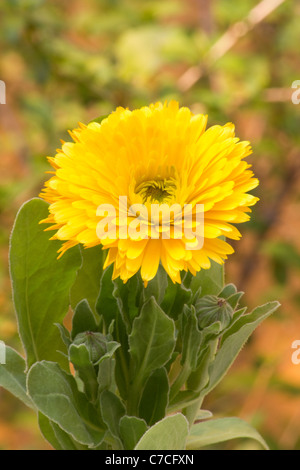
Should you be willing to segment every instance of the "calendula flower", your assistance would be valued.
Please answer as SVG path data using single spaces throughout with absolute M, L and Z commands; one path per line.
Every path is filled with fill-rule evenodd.
M 176 101 L 164 104 L 158 103 L 132 111 L 120 107 L 101 122 L 82 125 L 70 133 L 74 141 L 64 143 L 54 158 L 48 158 L 54 169 L 52 177 L 46 184 L 40 196 L 50 203 L 49 209 L 50 215 L 44 222 L 53 224 L 46 230 L 57 230 L 52 238 L 64 241 L 60 254 L 80 243 L 87 248 L 100 244 L 108 251 L 105 268 L 114 262 L 113 278 L 120 277 L 125 282 L 140 270 L 145 284 L 155 276 L 160 262 L 173 281 L 180 282 L 180 271 L 189 271 L 194 275 L 201 269 L 209 269 L 211 260 L 221 263 L 235 250 L 222 238 L 239 239 L 241 234 L 233 224 L 248 221 L 250 208 L 259 199 L 247 193 L 257 186 L 258 182 L 245 159 L 251 152 L 250 142 L 242 142 L 236 137 L 233 124 L 229 123 L 223 126 L 215 125 L 206 130 L 207 116 L 200 114 L 194 116 L 188 108 L 179 106 Z M 188 245 L 188 238 L 180 223 L 179 209 L 190 211 L 190 230 L 197 228 L 195 217 L 198 206 L 203 208 L 202 244 L 196 250 Z M 152 206 L 176 207 L 170 217 L 170 229 L 167 238 L 160 214 L 156 214 L 156 225 L 148 213 L 142 214 L 131 210 L 142 205 L 151 211 Z M 143 229 L 139 233 L 128 230 L 137 220 Z M 108 225 L 106 234 L 98 230 L 100 221 Z M 114 209 L 110 215 L 105 210 L 110 207 Z

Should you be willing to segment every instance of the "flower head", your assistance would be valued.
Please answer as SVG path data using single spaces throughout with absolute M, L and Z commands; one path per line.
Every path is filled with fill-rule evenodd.
M 210 268 L 210 259 L 221 264 L 234 249 L 221 238 L 239 239 L 241 234 L 233 224 L 249 220 L 250 207 L 259 199 L 247 193 L 257 186 L 258 182 L 245 159 L 251 152 L 250 142 L 241 142 L 235 135 L 233 124 L 216 125 L 206 129 L 207 117 L 203 115 L 193 115 L 188 108 L 179 106 L 176 101 L 164 104 L 158 103 L 132 111 L 120 107 L 101 122 L 82 125 L 70 133 L 74 142 L 64 143 L 54 158 L 48 158 L 54 169 L 53 176 L 46 183 L 40 196 L 50 203 L 50 215 L 44 222 L 53 224 L 46 230 L 57 230 L 52 238 L 64 241 L 60 254 L 80 242 L 87 248 L 100 244 L 108 250 L 105 267 L 114 263 L 113 278 L 120 277 L 125 282 L 140 270 L 145 284 L 155 276 L 160 262 L 173 281 L 180 282 L 180 270 L 189 271 L 194 274 L 201 269 Z M 198 250 L 190 247 L 179 216 L 187 206 L 191 214 L 190 229 L 197 227 L 195 217 L 198 207 L 203 207 L 202 243 Z M 164 236 L 165 228 L 159 212 L 152 219 L 149 215 L 153 206 L 173 208 L 169 215 L 169 236 Z M 99 231 L 99 222 L 112 222 L 105 234 Z M 98 207 L 115 209 L 110 215 Z M 139 231 L 129 231 L 133 224 L 139 225 Z M 141 214 L 140 206 L 146 207 L 146 214 Z

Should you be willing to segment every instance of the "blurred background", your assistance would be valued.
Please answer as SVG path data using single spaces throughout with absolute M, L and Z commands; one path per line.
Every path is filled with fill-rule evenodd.
M 300 77 L 300 1 L 286 0 L 124 0 L 2 0 L 0 7 L 0 79 L 6 83 L 6 105 L 0 105 L 0 339 L 22 352 L 13 309 L 7 259 L 9 236 L 16 213 L 22 203 L 32 197 L 37 196 L 49 169 L 45 157 L 54 154 L 62 139 L 68 139 L 67 130 L 111 112 L 118 105 L 135 108 L 160 100 L 176 99 L 195 113 L 208 113 L 209 125 L 235 122 L 238 137 L 252 142 L 254 152 L 250 159 L 261 186 L 254 192 L 262 200 L 255 206 L 251 222 L 240 226 L 244 238 L 235 244 L 236 253 L 226 263 L 227 282 L 235 282 L 239 290 L 246 291 L 243 302 L 251 308 L 269 300 L 278 299 L 283 306 L 259 328 L 245 347 L 227 377 L 207 399 L 203 406 L 218 416 L 238 416 L 247 420 L 259 430 L 273 449 L 300 449 L 300 366 L 292 363 L 292 342 L 300 338 L 300 106 L 292 103 L 292 83 Z M 40 435 L 35 415 L 5 391 L 0 390 L 0 449 L 49 449 Z M 248 441 L 235 441 L 221 448 L 234 449 L 256 448 Z

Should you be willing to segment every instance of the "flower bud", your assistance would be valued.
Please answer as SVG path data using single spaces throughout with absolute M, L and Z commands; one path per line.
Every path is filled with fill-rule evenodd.
M 103 333 L 87 331 L 88 332 L 80 333 L 75 337 L 73 344 L 78 345 L 84 344 L 87 348 L 89 352 L 91 361 L 95 364 L 107 351 L 107 343 L 108 341 L 105 335 L 101 334 Z
M 212 295 L 206 295 L 199 299 L 195 305 L 198 319 L 199 328 L 203 329 L 207 327 L 216 322 L 220 322 L 220 331 L 223 331 L 227 327 L 228 327 L 232 319 L 233 313 L 233 309 L 230 305 L 224 298 L 220 298 L 216 296 Z

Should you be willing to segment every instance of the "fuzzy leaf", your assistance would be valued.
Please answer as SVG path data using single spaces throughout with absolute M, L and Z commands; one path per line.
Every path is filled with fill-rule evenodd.
M 86 249 L 80 246 L 80 250 L 82 258 L 82 263 L 73 286 L 70 292 L 71 305 L 74 310 L 78 303 L 85 299 L 94 313 L 95 311 L 95 306 L 99 293 L 101 276 L 102 276 L 104 260 L 107 252 L 103 250 L 101 245 Z
M 146 422 L 142 419 L 132 416 L 123 416 L 120 421 L 120 433 L 124 446 L 125 450 L 133 450 L 137 443 L 148 429 Z
M 82 381 L 84 385 L 84 389 L 87 396 L 90 401 L 95 401 L 97 397 L 98 387 L 97 377 L 95 369 L 91 360 L 89 352 L 86 345 L 84 344 L 79 345 L 71 344 L 69 351 L 69 358 L 73 365 L 79 377 Z
M 74 339 L 78 333 L 82 333 L 88 331 L 96 332 L 98 329 L 93 313 L 90 308 L 89 304 L 85 298 L 77 305 L 74 314 L 72 321 L 72 339 Z
M 64 450 L 64 448 L 59 441 L 56 436 L 52 424 L 51 426 L 51 422 L 46 416 L 39 412 L 38 415 L 38 422 L 40 430 L 43 436 L 51 445 L 55 450 Z
M 161 368 L 154 370 L 148 379 L 144 388 L 139 406 L 139 416 L 145 420 L 150 426 L 154 424 L 165 416 L 168 403 L 169 385 L 167 373 L 165 368 Z
M 268 449 L 266 442 L 254 428 L 246 422 L 238 418 L 221 418 L 200 423 L 193 425 L 187 440 L 187 450 L 197 450 L 202 448 L 202 447 L 238 438 L 249 438 L 258 441 L 264 449 Z
M 96 302 L 96 310 L 99 315 L 103 317 L 107 331 L 112 321 L 116 319 L 117 314 L 118 310 L 118 306 L 117 301 L 113 294 L 115 286 L 112 280 L 112 266 L 109 266 L 103 273 L 100 284 L 100 288 L 99 295 Z
M 142 437 L 136 446 L 134 450 L 149 450 L 153 451 L 160 450 L 185 450 L 186 441 L 188 434 L 188 423 L 186 419 L 182 414 L 179 413 L 172 416 L 169 416 L 158 422 L 147 431 Z
M 166 314 L 175 320 L 177 320 L 179 316 L 182 312 L 184 305 L 190 305 L 193 295 L 192 290 L 185 287 L 184 283 L 178 284 L 174 284 L 169 277 L 168 282 L 168 286 L 165 291 L 165 295 L 163 300 L 161 304 L 161 308 L 165 311 Z
M 120 436 L 120 422 L 121 418 L 125 415 L 125 408 L 119 397 L 113 393 L 105 389 L 101 394 L 100 399 L 101 413 L 103 420 L 107 426 L 110 432 L 113 436 L 119 440 Z
M 0 364 L 0 386 L 7 390 L 29 407 L 34 408 L 34 406 L 30 398 L 27 394 L 26 389 L 26 376 L 25 372 L 26 366 L 25 360 L 13 349 L 7 346 L 6 347 L 6 364 Z
M 118 279 L 114 280 L 114 287 L 113 296 L 116 298 L 118 307 L 128 331 L 130 331 L 133 320 L 138 316 L 140 308 L 140 301 L 141 293 L 143 288 L 142 283 L 140 276 L 136 275 L 129 279 L 125 285 L 122 280 Z
M 86 400 L 84 395 L 77 391 L 75 379 L 70 375 L 65 372 L 55 363 L 43 361 L 33 365 L 28 374 L 27 384 L 28 392 L 33 402 L 39 411 L 56 424 L 76 441 L 90 447 L 94 447 L 100 444 L 104 437 L 105 432 L 95 411 Z
M 160 306 L 165 296 L 165 293 L 168 286 L 168 279 L 167 274 L 163 267 L 160 265 L 158 269 L 157 273 L 154 278 L 150 281 L 145 289 L 143 289 L 143 301 L 146 302 L 152 295 Z
M 199 354 L 200 345 L 202 340 L 202 335 L 198 328 L 198 322 L 194 308 L 190 308 L 186 307 L 183 312 L 182 323 L 182 364 L 186 365 L 191 371 L 195 369 L 197 365 L 197 361 Z
M 45 359 L 57 362 L 67 369 L 67 360 L 57 351 L 65 351 L 65 347 L 55 323 L 62 323 L 69 307 L 69 291 L 75 280 L 76 274 L 81 262 L 79 250 L 75 247 L 67 251 L 61 259 L 57 260 L 57 251 L 61 246 L 61 242 L 48 240 L 52 234 L 44 231 L 47 225 L 38 223 L 48 217 L 48 204 L 40 199 L 33 199 L 23 205 L 17 215 L 11 238 L 10 251 L 10 269 L 12 281 L 14 302 L 17 314 L 20 335 L 26 352 L 28 369 L 35 362 Z
M 195 293 L 201 286 L 201 296 L 208 295 L 217 295 L 223 289 L 224 285 L 224 266 L 212 261 L 210 269 L 207 270 L 205 269 L 200 270 L 192 279 L 189 287 Z
M 158 305 L 152 296 L 144 305 L 139 316 L 134 320 L 131 334 L 129 337 L 130 353 L 134 367 L 134 375 L 138 377 L 142 384 L 152 371 L 165 365 L 170 358 L 175 346 L 175 326 L 173 320 L 168 317 Z
M 274 312 L 280 305 L 277 301 L 273 302 L 270 302 L 253 310 L 253 312 L 242 316 L 236 321 L 233 324 L 225 333 L 222 339 L 221 346 L 217 353 L 216 357 L 210 368 L 209 375 L 210 378 L 209 383 L 205 391 L 206 394 L 216 386 L 225 375 L 249 337 L 260 323 Z

